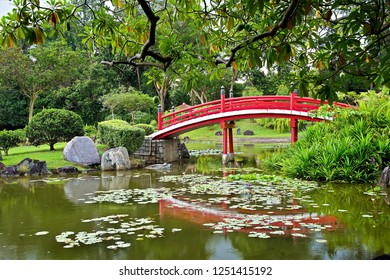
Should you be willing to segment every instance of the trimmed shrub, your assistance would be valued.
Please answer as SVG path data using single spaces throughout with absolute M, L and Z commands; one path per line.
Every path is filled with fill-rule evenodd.
M 153 133 L 154 131 L 154 130 L 153 126 L 146 124 L 135 124 L 137 125 L 133 125 L 133 127 L 137 127 L 143 129 L 145 131 L 145 135 L 149 135 Z
M 106 144 L 111 148 L 120 147 L 124 147 L 128 150 L 129 154 L 133 153 L 141 147 L 144 141 L 145 134 L 145 130 L 140 128 L 131 126 L 130 124 L 125 121 L 121 120 L 111 120 L 98 123 L 98 133 L 101 141 Z
M 20 130 L 13 131 L 7 130 L 2 130 L 4 131 L 0 131 L 0 148 L 4 150 L 5 155 L 9 156 L 8 155 L 9 148 L 17 146 L 22 140 L 23 139 L 21 134 L 20 131 Z
M 44 109 L 33 117 L 31 123 L 27 126 L 26 135 L 31 144 L 35 145 L 48 144 L 50 145 L 50 150 L 54 150 L 54 144 L 63 141 L 69 141 L 76 136 L 83 136 L 84 134 L 83 122 L 80 116 L 74 112 L 62 109 Z
M 95 126 L 93 125 L 86 125 L 84 126 L 85 136 L 91 137 L 89 138 L 93 138 L 95 137 L 96 139 L 97 134 L 97 130 Z

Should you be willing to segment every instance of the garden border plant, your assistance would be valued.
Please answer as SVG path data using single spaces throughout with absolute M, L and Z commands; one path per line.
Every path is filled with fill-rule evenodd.
M 144 141 L 145 133 L 144 129 L 132 126 L 128 122 L 121 120 L 115 119 L 113 120 L 104 121 L 98 123 L 98 134 L 101 141 L 106 144 L 111 148 L 120 147 L 124 147 L 128 150 L 129 154 L 132 154 L 141 147 Z
M 269 160 L 268 166 L 278 167 L 288 176 L 310 180 L 327 181 L 370 182 L 375 182 L 378 178 L 378 174 L 385 166 L 390 164 L 390 141 L 389 137 L 390 111 L 390 97 L 385 89 L 380 93 L 371 91 L 362 95 L 357 109 L 344 109 L 331 112 L 336 115 L 335 120 L 325 123 L 318 123 L 307 129 L 306 136 L 299 141 L 276 159 L 275 157 Z M 328 106 L 325 113 L 329 115 Z

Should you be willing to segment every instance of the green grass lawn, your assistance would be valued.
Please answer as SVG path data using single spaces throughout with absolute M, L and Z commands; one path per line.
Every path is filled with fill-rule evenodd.
M 70 166 L 68 165 L 75 166 L 80 169 L 85 169 L 85 167 L 77 165 L 68 161 L 64 160 L 63 155 L 63 150 L 67 143 L 58 143 L 54 145 L 55 151 L 49 151 L 49 145 L 41 145 L 37 147 L 33 146 L 22 146 L 10 148 L 8 157 L 7 155 L 6 157 L 2 151 L 3 158 L 2 162 L 7 166 L 11 165 L 15 165 L 22 161 L 22 160 L 26 158 L 30 158 L 34 160 L 45 160 L 49 169 L 54 169 L 59 167 Z M 96 145 L 101 155 L 108 146 L 103 145 Z
M 234 138 L 238 139 L 243 138 L 247 139 L 248 138 L 290 138 L 291 136 L 290 132 L 283 133 L 279 133 L 278 131 L 266 128 L 254 122 L 249 119 L 243 119 L 241 120 L 235 121 L 236 124 L 233 130 L 233 134 Z M 221 136 L 215 136 L 216 131 L 222 131 L 219 124 L 214 125 L 205 127 L 192 131 L 182 134 L 181 136 L 182 140 L 187 135 L 191 140 L 202 141 L 202 140 L 209 141 L 221 141 Z M 254 132 L 254 136 L 244 136 L 243 132 L 248 129 Z M 237 130 L 239 127 L 241 130 L 241 135 L 237 135 Z

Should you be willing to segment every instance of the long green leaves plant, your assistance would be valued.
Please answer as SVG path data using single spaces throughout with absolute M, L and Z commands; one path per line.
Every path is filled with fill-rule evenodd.
M 292 147 L 287 150 L 283 156 L 279 165 L 284 173 L 293 177 L 322 181 L 372 182 L 377 180 L 378 174 L 385 166 L 390 164 L 390 142 L 389 138 L 390 112 L 390 97 L 387 91 L 381 93 L 369 92 L 361 96 L 361 100 L 358 101 L 359 107 L 353 110 L 349 109 L 337 110 L 335 113 L 336 117 L 333 121 L 315 124 L 307 129 L 305 137 L 301 139 Z

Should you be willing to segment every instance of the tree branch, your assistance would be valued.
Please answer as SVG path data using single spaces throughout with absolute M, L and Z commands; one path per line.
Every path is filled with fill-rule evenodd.
M 165 70 L 165 64 L 158 63 L 154 62 L 137 62 L 139 63 L 132 61 L 102 61 L 99 63 L 112 67 L 115 65 L 123 64 L 126 65 L 130 65 L 136 67 L 143 67 L 141 66 L 148 67 L 156 67 Z
M 138 2 L 150 22 L 149 37 L 147 41 L 143 45 L 140 53 L 133 56 L 130 60 L 128 64 L 135 65 L 140 64 L 133 61 L 137 60 L 141 60 L 143 66 L 150 66 L 162 68 L 165 71 L 169 66 L 173 59 L 172 57 L 165 57 L 155 52 L 148 50 L 155 45 L 156 33 L 157 23 L 160 18 L 154 13 L 149 5 L 146 0 L 138 0 Z M 162 63 L 162 65 L 157 63 L 153 63 L 143 62 L 147 56 L 150 56 L 156 60 Z
M 228 61 L 224 63 L 228 66 L 229 68 L 235 59 L 236 53 L 243 48 L 251 44 L 264 38 L 271 37 L 275 36 L 278 30 L 287 27 L 287 24 L 294 14 L 299 3 L 299 0 L 292 0 L 283 17 L 278 24 L 275 25 L 270 31 L 256 35 L 247 39 L 235 47 L 231 50 L 231 54 Z

